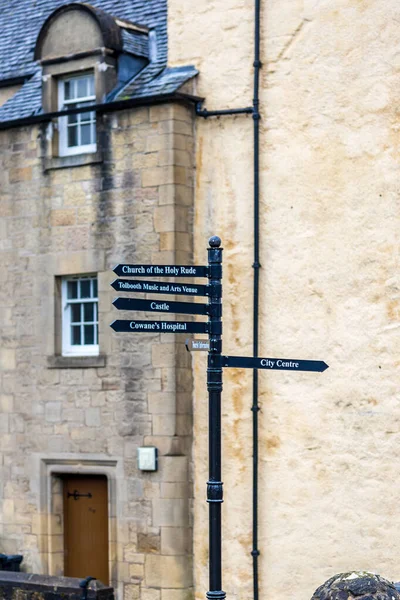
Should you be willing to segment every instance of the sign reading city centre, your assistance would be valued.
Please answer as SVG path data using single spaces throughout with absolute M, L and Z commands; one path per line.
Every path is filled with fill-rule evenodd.
M 326 363 L 322 361 L 273 358 L 248 357 L 228 356 L 221 356 L 222 364 L 223 367 L 247 368 L 256 369 L 284 370 L 293 371 L 298 371 L 321 372 L 325 371 L 329 367 Z

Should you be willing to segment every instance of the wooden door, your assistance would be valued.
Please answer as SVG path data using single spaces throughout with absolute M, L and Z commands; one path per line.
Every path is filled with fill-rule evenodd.
M 70 475 L 63 477 L 64 519 L 64 576 L 84 578 L 91 575 L 108 586 L 109 583 L 108 532 L 108 505 L 107 478 L 103 476 L 91 476 Z

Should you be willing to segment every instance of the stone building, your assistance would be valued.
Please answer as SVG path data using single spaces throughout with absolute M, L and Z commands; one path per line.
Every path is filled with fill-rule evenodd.
M 206 353 L 187 354 L 181 334 L 115 334 L 108 326 L 115 317 L 112 267 L 117 263 L 204 264 L 208 236 L 220 234 L 224 248 L 224 354 L 252 356 L 253 337 L 254 220 L 253 213 L 253 119 L 251 113 L 204 118 L 196 114 L 195 103 L 204 97 L 209 111 L 253 106 L 255 4 L 249 0 L 199 1 L 157 0 L 97 0 L 90 5 L 59 0 L 13 0 L 1 14 L 0 85 L 0 223 L 1 239 L 0 552 L 24 554 L 24 568 L 38 573 L 95 575 L 115 585 L 119 600 L 183 600 L 206 595 L 208 543 L 205 485 L 207 478 L 207 396 L 205 386 Z M 399 5 L 393 0 L 271 0 L 261 3 L 260 152 L 260 249 L 259 356 L 325 360 L 331 368 L 324 373 L 260 372 L 258 376 L 258 577 L 256 584 L 262 597 L 309 598 L 316 586 L 338 572 L 366 569 L 399 580 L 397 525 L 400 428 L 398 350 L 400 281 L 398 271 L 399 179 Z M 253 396 L 251 371 L 225 370 L 223 399 L 223 520 L 223 588 L 230 600 L 253 600 L 252 513 Z M 157 471 L 140 470 L 136 453 L 140 447 L 158 449 Z
M 1 294 L 0 552 L 23 554 L 25 571 L 83 577 L 89 574 L 114 585 L 120 599 L 175 600 L 187 598 L 192 587 L 191 458 L 192 436 L 192 379 L 190 359 L 181 337 L 171 334 L 115 335 L 108 325 L 118 316 L 113 306 L 112 269 L 117 262 L 190 264 L 192 256 L 193 178 L 193 113 L 188 94 L 196 70 L 192 67 L 167 68 L 166 2 L 107 0 L 89 4 L 44 1 L 15 3 L 7 13 L 2 13 L 1 105 Z M 156 471 L 138 469 L 137 447 L 157 448 L 159 465 Z

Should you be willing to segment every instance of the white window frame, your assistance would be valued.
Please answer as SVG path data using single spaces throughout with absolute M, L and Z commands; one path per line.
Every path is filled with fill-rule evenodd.
M 85 144 L 69 147 L 67 143 L 68 139 L 68 116 L 60 117 L 58 122 L 59 136 L 59 156 L 65 156 L 90 153 L 96 152 L 97 148 L 96 142 L 89 144 Z M 58 106 L 59 110 L 66 110 L 70 104 L 74 106 L 81 103 L 91 103 L 95 104 L 96 99 L 94 94 L 90 96 L 76 98 L 69 100 L 65 100 L 65 83 L 68 81 L 74 81 L 92 76 L 94 82 L 94 72 L 86 73 L 60 78 L 58 82 Z M 78 121 L 80 114 L 89 114 L 87 113 L 77 113 Z M 94 120 L 94 127 L 96 131 L 96 117 Z M 78 126 L 78 135 L 80 135 L 80 130 Z
M 99 355 L 99 345 L 97 337 L 98 325 L 98 295 L 87 298 L 83 298 L 69 299 L 67 293 L 67 286 L 69 281 L 79 281 L 88 279 L 92 280 L 96 279 L 98 283 L 97 274 L 87 274 L 89 275 L 66 276 L 62 278 L 61 292 L 62 310 L 62 356 L 92 356 Z M 97 323 L 97 327 L 94 332 L 95 344 L 84 344 L 76 345 L 72 344 L 71 335 L 71 305 L 78 303 L 90 303 L 95 303 L 95 312 L 94 319 L 91 323 Z M 82 320 L 81 327 L 86 322 Z M 78 283 L 78 289 L 80 288 Z

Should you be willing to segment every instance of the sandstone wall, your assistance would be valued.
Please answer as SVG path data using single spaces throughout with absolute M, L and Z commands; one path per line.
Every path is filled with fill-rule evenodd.
M 400 90 L 398 50 L 400 9 L 397 2 L 373 0 L 273 0 L 262 2 L 261 147 L 261 262 L 260 355 L 326 360 L 331 368 L 323 374 L 260 373 L 260 597 L 308 599 L 318 585 L 336 572 L 352 569 L 369 569 L 397 581 L 400 543 L 397 537 L 400 419 L 399 394 L 399 158 L 398 111 Z M 195 257 L 201 259 L 208 235 L 220 234 L 225 248 L 224 295 L 224 353 L 248 356 L 252 350 L 252 117 L 197 120 L 196 143 L 197 161 L 195 237 Z M 197 94 L 206 97 L 207 109 L 248 106 L 252 102 L 253 2 L 234 0 L 188 3 L 169 0 L 169 57 L 171 64 L 194 63 L 200 70 Z M 224 372 L 224 587 L 230 599 L 252 599 L 251 519 L 251 372 Z M 195 488 L 198 499 L 204 496 L 207 467 L 204 356 L 195 355 Z M 195 508 L 196 597 L 202 598 L 207 587 L 207 505 L 198 501 Z
M 63 573 L 63 530 L 60 473 L 105 473 L 109 479 L 110 509 L 110 566 L 113 583 L 121 600 L 184 600 L 192 586 L 190 501 L 192 497 L 190 466 L 192 430 L 192 380 L 190 358 L 184 346 L 182 336 L 149 334 L 115 334 L 108 325 L 116 318 L 129 315 L 117 314 L 111 303 L 116 294 L 109 284 L 115 277 L 111 269 L 119 262 L 190 263 L 192 256 L 192 181 L 193 129 L 191 112 L 182 105 L 162 105 L 105 115 L 100 122 L 103 163 L 44 171 L 47 129 L 36 127 L 14 129 L 0 133 L 1 159 L 0 182 L 0 306 L 0 369 L 1 373 L 0 416 L 0 551 L 7 553 L 22 553 L 25 570 L 56 575 Z M 71 359 L 55 358 L 58 324 L 55 312 L 57 276 L 98 272 L 100 359 L 71 363 Z M 136 448 L 143 445 L 155 445 L 159 451 L 159 470 L 153 474 L 137 471 Z

